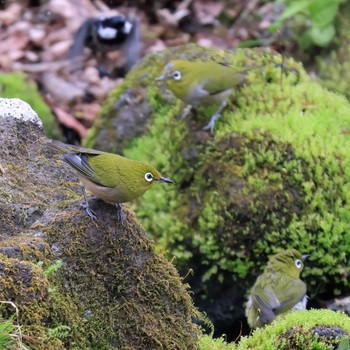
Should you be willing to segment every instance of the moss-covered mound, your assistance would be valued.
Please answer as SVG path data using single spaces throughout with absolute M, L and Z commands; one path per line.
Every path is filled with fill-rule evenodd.
M 19 319 L 25 342 L 32 350 L 87 349 L 105 350 L 110 349 L 132 350 L 137 349 L 169 349 L 178 350 L 197 349 L 197 328 L 192 322 L 192 317 L 197 314 L 191 299 L 174 266 L 154 251 L 154 243 L 148 239 L 146 232 L 137 222 L 134 214 L 125 206 L 127 216 L 126 225 L 122 226 L 117 222 L 115 207 L 96 200 L 90 201 L 99 218 L 93 222 L 79 206 L 81 195 L 80 187 L 74 176 L 47 145 L 40 122 L 34 112 L 23 101 L 0 99 L 0 106 L 0 213 L 0 300 L 13 302 L 19 310 Z M 14 311 L 10 304 L 0 304 L 0 318 L 9 319 Z
M 238 350 L 246 350 L 250 349 L 259 350 L 292 350 L 303 349 L 307 350 L 312 349 L 324 350 L 341 349 L 349 349 L 350 323 L 350 318 L 345 314 L 328 310 L 311 310 L 305 311 L 291 312 L 282 317 L 277 318 L 273 323 L 263 328 L 255 330 L 249 337 L 242 337 L 237 347 Z M 339 347 L 341 342 L 343 347 Z
M 283 60 L 281 56 L 266 50 L 240 50 L 233 52 L 206 49 L 191 45 L 148 56 L 129 74 L 124 84 L 111 94 L 104 110 L 104 115 L 94 130 L 97 144 L 103 149 L 112 149 L 111 144 L 124 145 L 124 152 L 128 157 L 149 162 L 175 181 L 177 186 L 147 192 L 135 206 L 138 217 L 156 240 L 158 248 L 167 250 L 169 257 L 176 256 L 175 262 L 184 274 L 192 267 L 195 273 L 187 279 L 194 290 L 196 303 L 207 311 L 210 317 L 227 326 L 236 320 L 237 333 L 241 328 L 239 321 L 243 319 L 244 296 L 270 255 L 281 249 L 294 248 L 311 255 L 303 275 L 309 287 L 308 293 L 311 297 L 327 293 L 331 296 L 345 292 L 349 289 L 350 249 L 350 158 L 349 154 L 350 138 L 344 131 L 350 127 L 350 107 L 345 98 L 332 93 L 309 79 L 300 65 L 292 60 Z M 180 109 L 179 100 L 170 97 L 161 84 L 157 85 L 154 81 L 168 61 L 175 58 L 210 59 L 237 67 L 253 66 L 243 87 L 232 95 L 230 102 L 216 126 L 214 136 L 202 129 L 215 109 L 211 107 L 195 110 L 184 120 L 179 121 Z M 147 133 L 136 139 L 106 138 L 107 131 L 118 138 L 112 127 L 120 122 L 116 108 L 127 95 L 146 99 L 152 114 L 147 122 Z

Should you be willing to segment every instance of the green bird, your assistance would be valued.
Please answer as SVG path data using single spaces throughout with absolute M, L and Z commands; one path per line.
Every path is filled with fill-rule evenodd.
M 299 277 L 303 269 L 304 262 L 309 255 L 305 254 L 303 255 L 295 249 L 289 249 L 271 257 L 262 274 L 257 279 L 252 289 L 246 305 L 245 313 L 248 320 L 248 324 L 252 328 L 260 327 L 273 321 L 277 315 L 282 314 L 292 309 L 299 310 L 306 309 L 307 298 L 306 293 L 306 285 Z
M 215 123 L 220 117 L 221 113 L 226 106 L 228 98 L 236 88 L 240 87 L 246 78 L 248 72 L 252 67 L 243 71 L 239 71 L 235 68 L 222 65 L 213 61 L 202 62 L 200 61 L 192 62 L 184 60 L 172 60 L 165 67 L 162 75 L 157 78 L 156 81 L 165 81 L 167 88 L 173 92 L 175 96 L 182 100 L 188 106 L 185 112 L 182 116 L 182 120 L 190 112 L 192 107 L 196 108 L 202 105 L 219 104 L 219 107 L 212 117 L 210 121 L 203 129 L 213 132 Z
M 89 190 L 92 194 L 106 202 L 116 205 L 117 211 L 118 219 L 123 225 L 125 220 L 125 215 L 122 209 L 121 203 L 128 202 L 142 195 L 154 185 L 158 183 L 174 183 L 170 179 L 161 176 L 159 172 L 153 167 L 142 162 L 131 160 L 119 155 L 86 148 L 68 145 L 61 142 L 52 140 L 48 145 L 63 154 L 61 159 L 77 172 L 79 178 L 83 185 L 83 192 L 85 203 L 83 206 L 86 212 L 92 219 L 96 219 L 96 215 L 89 205 L 85 192 L 85 188 Z

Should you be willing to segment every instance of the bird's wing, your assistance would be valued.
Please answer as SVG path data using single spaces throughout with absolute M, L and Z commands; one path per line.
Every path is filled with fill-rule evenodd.
M 82 153 L 77 153 L 73 151 L 69 151 L 62 156 L 62 159 L 68 164 L 82 176 L 87 179 L 101 186 L 106 186 L 101 179 L 96 173 L 89 163 L 89 154 L 91 158 L 97 155 L 96 154 Z
M 84 52 L 84 48 L 87 43 L 88 39 L 91 34 L 91 30 L 93 26 L 97 19 L 91 18 L 86 19 L 79 28 L 74 35 L 73 42 L 67 54 L 67 59 L 71 59 L 75 57 L 82 56 Z
M 56 140 L 52 140 L 46 144 L 51 148 L 56 150 L 63 154 L 69 151 L 72 151 L 76 153 L 84 153 L 93 155 L 97 155 L 105 153 L 105 152 L 97 150 L 82 147 L 63 143 L 63 142 Z
M 233 89 L 240 86 L 244 81 L 247 75 L 247 71 L 239 71 L 235 72 L 232 70 L 229 71 L 229 75 L 226 70 L 219 69 L 208 77 L 208 78 L 204 83 L 203 88 L 208 91 L 210 95 L 215 95 L 220 93 L 229 89 Z
M 254 307 L 258 310 L 259 317 L 259 321 L 265 323 L 271 322 L 275 318 L 275 314 L 274 310 L 280 306 L 281 304 L 274 292 L 273 287 L 266 286 L 262 288 L 257 287 L 254 291 L 253 299 L 253 303 Z
M 294 307 L 297 303 L 303 299 L 306 294 L 306 286 L 304 282 L 302 280 L 293 278 L 283 289 L 283 291 L 280 296 L 279 294 L 279 299 L 281 304 L 275 311 L 276 314 L 280 314 L 285 312 Z
M 49 147 L 58 151 L 62 154 L 62 159 L 82 176 L 98 185 L 108 187 L 115 187 L 117 181 L 115 176 L 118 171 L 118 163 L 125 159 L 122 157 L 97 150 L 66 144 L 56 140 L 52 140 L 48 144 Z

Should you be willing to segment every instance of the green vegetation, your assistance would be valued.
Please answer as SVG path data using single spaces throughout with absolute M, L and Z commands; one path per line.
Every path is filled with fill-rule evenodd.
M 79 215 L 80 209 L 62 212 L 50 223 L 43 227 L 48 241 L 61 241 L 67 263 L 50 260 L 51 254 L 48 244 L 38 238 L 20 237 L 4 240 L 0 244 L 0 263 L 6 274 L 0 274 L 0 300 L 14 300 L 19 309 L 22 331 L 31 338 L 30 348 L 34 350 L 85 349 L 111 350 L 117 342 L 118 349 L 129 350 L 142 347 L 155 349 L 164 347 L 176 350 L 197 350 L 197 327 L 191 322 L 197 313 L 192 301 L 174 267 L 158 254 L 154 253 L 153 243 L 146 239 L 146 234 L 139 225 L 128 222 L 128 229 L 115 232 L 115 225 L 110 225 L 112 232 L 103 231 L 105 239 L 96 234 L 96 227 L 88 220 L 71 220 Z M 1 317 L 8 320 L 14 312 L 8 305 L 1 308 Z M 106 215 L 113 222 L 114 207 L 106 205 L 111 211 Z M 10 258 L 2 254 L 3 250 L 16 257 Z M 97 246 L 100 251 L 97 257 L 94 253 Z M 127 209 L 127 215 L 132 216 L 131 212 Z M 135 239 L 130 244 L 131 236 Z M 80 213 L 84 219 L 86 214 Z
M 237 348 L 235 344 L 236 343 L 227 343 L 224 337 L 213 339 L 211 335 L 202 334 L 199 338 L 199 342 L 200 350 L 236 350 Z
M 350 138 L 341 131 L 350 127 L 350 107 L 345 98 L 330 92 L 308 78 L 300 64 L 290 59 L 286 62 L 281 76 L 282 57 L 267 50 L 237 50 L 234 54 L 220 50 L 210 50 L 191 45 L 148 56 L 128 77 L 125 84 L 112 93 L 104 111 L 104 118 L 94 130 L 98 136 L 104 121 L 108 124 L 114 114 L 114 103 L 133 81 L 135 91 L 146 85 L 149 106 L 153 112 L 148 131 L 141 137 L 127 141 L 124 151 L 128 157 L 148 162 L 175 181 L 176 187 L 159 186 L 132 204 L 140 220 L 155 240 L 160 251 L 167 251 L 169 258 L 176 257 L 175 263 L 185 274 L 190 267 L 194 269 L 196 278 L 201 280 L 201 296 L 207 296 L 210 285 L 221 283 L 239 284 L 245 291 L 249 288 L 269 256 L 282 249 L 293 248 L 311 254 L 302 277 L 309 287 L 309 295 L 331 291 L 336 295 L 346 292 L 349 286 L 348 276 L 350 247 L 349 223 L 350 219 L 350 158 L 349 154 Z M 196 59 L 196 55 L 203 60 L 209 58 L 239 67 L 255 65 L 264 69 L 252 69 L 244 86 L 233 95 L 229 105 L 218 122 L 214 137 L 201 129 L 213 111 L 209 108 L 196 110 L 183 121 L 179 121 L 180 108 L 176 98 L 163 100 L 162 86 L 153 83 L 167 61 L 175 57 Z
M 1 316 L 7 319 L 11 319 L 13 312 L 13 305 L 16 304 L 17 319 L 14 320 L 21 323 L 16 327 L 30 338 L 30 348 L 37 350 L 54 350 L 65 349 L 58 332 L 50 334 L 50 327 L 51 323 L 55 323 L 62 313 L 60 309 L 56 307 L 57 290 L 51 288 L 51 283 L 54 283 L 56 277 L 53 271 L 58 268 L 59 262 L 52 264 L 49 259 L 50 253 L 49 246 L 40 239 L 20 236 L 12 239 L 2 241 L 0 248 L 7 247 L 17 252 L 17 258 L 9 258 L 0 253 L 0 261 L 7 273 L 0 276 L 0 283 L 2 287 L 0 294 L 0 300 L 13 300 L 15 303 L 9 302 L 1 305 Z M 22 338 L 18 336 L 16 338 L 17 343 L 22 342 Z M 71 318 L 74 318 L 73 309 L 70 304 L 71 314 Z M 55 309 L 55 313 L 50 315 L 50 309 Z M 26 349 L 26 347 L 16 347 L 16 349 Z
M 1 320 L 0 323 L 0 349 L 6 349 L 12 348 L 10 347 L 16 343 L 16 342 L 13 336 L 16 332 L 16 327 L 13 323 L 13 317 L 7 320 Z M 0 314 L 1 316 L 1 311 Z
M 323 309 L 321 310 L 315 310 L 291 312 L 282 317 L 278 317 L 273 323 L 262 328 L 255 330 L 251 336 L 241 338 L 236 350 L 247 350 L 251 349 L 258 350 L 286 350 L 305 349 L 326 350 L 339 349 L 341 340 L 345 347 L 347 341 L 349 345 L 350 325 L 350 319 L 346 314 Z M 345 349 L 349 349 L 348 345 Z
M 301 48 L 306 49 L 314 45 L 322 47 L 326 47 L 330 45 L 335 38 L 336 34 L 336 20 L 340 10 L 340 5 L 346 2 L 346 0 L 301 0 L 297 1 L 293 0 L 279 0 L 278 2 L 285 4 L 286 8 L 280 16 L 277 22 L 269 28 L 274 31 L 281 27 L 287 20 L 294 31 L 294 37 Z
M 23 339 L 22 330 L 21 332 L 21 327 L 18 323 L 19 319 L 19 311 L 17 307 L 13 302 L 7 301 L 0 301 L 0 349 L 19 350 L 31 350 L 28 346 L 24 344 Z M 11 315 L 8 319 L 3 317 L 2 307 L 6 305 L 12 306 L 12 312 L 14 308 L 16 313 Z
M 330 53 L 328 57 L 319 57 L 317 61 L 318 62 L 319 76 L 321 83 L 328 88 L 344 95 L 350 100 L 350 32 L 349 25 L 350 7 L 348 3 L 348 6 L 344 6 L 341 13 L 338 17 L 338 25 L 337 27 L 338 31 L 339 45 Z
M 51 276 L 52 278 L 56 272 L 62 267 L 62 260 L 57 260 L 55 263 L 49 266 L 43 271 L 45 275 L 49 280 Z M 43 262 L 41 261 L 40 261 L 36 264 L 41 267 L 43 266 Z
M 35 83 L 29 80 L 25 74 L 21 72 L 16 72 L 14 73 L 0 73 L 0 98 L 19 98 L 28 103 L 31 107 L 38 115 L 43 122 L 45 133 L 49 138 L 60 138 L 60 132 L 56 120 L 51 111 L 40 95 Z

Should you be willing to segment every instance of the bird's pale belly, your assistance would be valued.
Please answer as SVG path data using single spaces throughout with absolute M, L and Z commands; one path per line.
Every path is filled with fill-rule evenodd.
M 233 88 L 231 89 L 225 90 L 216 94 L 210 94 L 204 89 L 201 86 L 197 85 L 192 90 L 187 96 L 182 98 L 185 103 L 195 106 L 214 104 L 220 104 L 224 101 L 230 96 L 234 89 Z
M 108 187 L 100 186 L 83 177 L 79 176 L 80 179 L 85 188 L 98 198 L 99 198 L 108 203 L 113 203 L 111 204 L 120 203 L 124 203 L 130 201 L 136 197 L 132 195 L 132 193 L 127 194 L 122 192 L 120 188 L 116 187 L 112 188 Z

